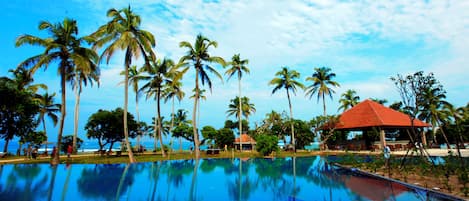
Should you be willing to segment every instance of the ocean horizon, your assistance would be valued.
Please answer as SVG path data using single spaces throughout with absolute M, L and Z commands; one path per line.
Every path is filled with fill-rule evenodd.
M 78 151 L 79 153 L 84 152 L 93 152 L 99 150 L 99 145 L 97 141 L 84 141 Z M 20 146 L 18 140 L 11 140 L 8 145 L 8 153 L 16 154 L 17 150 Z M 139 141 L 142 146 L 143 145 L 146 150 L 154 150 L 154 141 L 148 140 Z M 193 143 L 186 140 L 182 140 L 182 150 L 189 150 Z M 180 148 L 179 140 L 174 138 L 172 148 L 174 150 L 179 150 Z M 121 149 L 121 142 L 115 142 L 112 148 L 113 152 Z M 47 145 L 47 151 L 50 153 L 52 149 L 56 144 L 56 142 L 49 142 Z M 0 140 L 0 153 L 4 154 L 3 153 L 4 148 L 5 144 L 5 140 Z M 41 154 L 46 150 L 46 145 L 42 144 L 38 150 Z M 131 146 L 135 146 L 137 144 L 136 140 L 131 140 Z M 104 146 L 105 150 L 108 150 L 110 147 L 109 143 L 108 145 Z M 169 140 L 167 141 L 163 141 L 164 145 L 169 145 Z M 27 144 L 23 144 L 21 149 L 27 148 Z M 159 140 L 156 147 L 159 149 L 160 145 Z M 206 147 L 204 144 L 200 149 L 205 149 Z M 20 151 L 23 152 L 23 150 Z

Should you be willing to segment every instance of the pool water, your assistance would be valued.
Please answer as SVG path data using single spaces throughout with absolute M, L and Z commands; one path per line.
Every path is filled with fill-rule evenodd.
M 357 174 L 349 170 L 330 165 L 325 157 L 315 156 L 313 157 L 265 159 L 212 159 L 190 160 L 178 160 L 147 163 L 98 165 L 92 164 L 76 164 L 70 165 L 62 164 L 54 167 L 47 164 L 15 165 L 6 165 L 0 166 L 0 200 L 134 200 L 449 200 L 453 198 L 408 187 L 404 185 L 397 183 Z

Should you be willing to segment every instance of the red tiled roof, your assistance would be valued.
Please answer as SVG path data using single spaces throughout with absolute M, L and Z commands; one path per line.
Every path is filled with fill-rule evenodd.
M 235 139 L 235 143 L 239 143 L 240 141 L 240 140 L 241 137 L 242 142 L 241 140 L 241 142 L 244 143 L 254 143 L 256 142 L 253 138 L 246 134 L 241 134 L 240 139 L 239 137 Z
M 377 127 L 411 127 L 411 119 L 408 115 L 384 106 L 371 100 L 367 99 L 348 110 L 343 113 L 339 118 L 340 122 L 336 125 L 336 129 L 350 129 L 354 128 Z M 414 127 L 429 127 L 430 125 L 419 120 L 415 118 L 414 123 Z

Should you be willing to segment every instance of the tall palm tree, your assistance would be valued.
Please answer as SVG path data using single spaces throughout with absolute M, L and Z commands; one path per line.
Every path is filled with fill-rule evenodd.
M 170 75 L 171 82 L 166 85 L 165 84 L 164 95 L 164 102 L 167 103 L 167 101 L 171 100 L 171 120 L 170 129 L 171 133 L 174 127 L 174 121 L 175 115 L 174 111 L 175 99 L 177 98 L 179 102 L 179 104 L 184 97 L 185 93 L 182 89 L 182 81 L 181 83 L 182 75 L 186 72 L 178 71 L 176 72 Z M 173 137 L 171 134 L 171 145 L 172 143 Z
M 97 82 L 99 88 L 99 81 L 100 71 L 97 65 L 91 65 L 89 66 L 79 66 L 81 67 L 75 69 L 70 75 L 73 88 L 74 88 L 76 101 L 75 100 L 74 122 L 74 131 L 72 143 L 73 151 L 75 154 L 77 151 L 77 134 L 78 130 L 79 112 L 80 97 L 82 90 L 82 85 L 83 83 L 86 87 L 88 83 L 92 86 L 93 82 Z
M 437 143 L 435 135 L 436 135 L 436 126 L 440 127 L 445 121 L 448 117 L 448 112 L 444 110 L 448 108 L 448 102 L 444 100 L 446 98 L 445 91 L 439 88 L 428 88 L 423 92 L 423 97 L 425 101 L 422 106 L 422 109 L 417 117 L 419 119 L 428 122 L 432 125 L 433 137 L 434 142 Z M 450 149 L 450 146 L 445 133 L 441 128 L 444 139 L 446 140 L 447 148 Z
M 241 114 L 242 105 L 241 96 L 241 80 L 243 73 L 244 72 L 249 74 L 250 72 L 249 68 L 246 65 L 250 62 L 246 59 L 242 60 L 240 57 L 240 54 L 235 54 L 232 58 L 231 62 L 227 63 L 232 67 L 226 70 L 225 74 L 228 75 L 228 80 L 233 76 L 236 74 L 238 78 L 238 104 L 239 114 Z M 241 137 L 242 131 L 242 126 L 241 115 L 237 115 L 239 124 L 239 134 Z M 240 140 L 240 145 L 242 148 L 242 143 Z
M 162 129 L 161 112 L 161 108 L 160 104 L 164 86 L 165 85 L 172 82 L 169 78 L 169 75 L 175 66 L 173 60 L 165 58 L 163 60 L 159 60 L 155 62 L 152 62 L 152 65 L 147 67 L 145 71 L 149 76 L 142 76 L 141 80 L 148 80 L 148 82 L 141 87 L 140 91 L 147 93 L 147 98 L 153 96 L 157 102 L 156 106 L 157 111 L 156 112 L 155 131 L 154 135 L 155 139 L 155 150 L 156 148 L 156 137 L 158 136 L 162 150 L 162 157 L 167 157 L 163 148 L 163 143 L 161 133 Z
M 135 94 L 135 106 L 136 112 L 137 122 L 140 122 L 140 117 L 138 107 L 138 103 L 140 95 L 139 90 L 139 86 L 138 84 L 141 79 L 141 74 L 144 70 L 144 68 L 137 69 L 137 65 L 133 65 L 128 69 L 128 73 L 129 87 L 131 87 Z M 139 132 L 137 136 L 137 142 L 136 144 L 138 148 L 140 144 L 140 138 L 142 134 L 139 130 Z M 125 70 L 119 74 L 125 76 Z
M 286 90 L 289 105 L 291 125 L 291 143 L 293 146 L 294 151 L 296 151 L 295 142 L 294 127 L 293 116 L 291 100 L 290 95 L 290 91 L 294 93 L 296 96 L 296 92 L 297 88 L 304 89 L 304 85 L 300 82 L 296 80 L 300 78 L 300 73 L 294 70 L 287 69 L 289 68 L 287 67 L 282 67 L 282 69 L 275 74 L 276 78 L 272 79 L 269 83 L 269 85 L 273 85 L 274 87 L 272 94 L 273 94 L 283 88 Z
M 36 95 L 36 100 L 38 101 L 39 107 L 39 122 L 42 122 L 45 135 L 47 136 L 46 125 L 45 120 L 45 116 L 48 116 L 50 120 L 51 119 L 54 126 L 56 126 L 58 121 L 58 118 L 57 113 L 60 112 L 60 108 L 61 108 L 60 104 L 55 103 L 54 100 L 55 93 L 51 94 L 48 94 L 47 92 L 42 95 Z
M 129 6 L 128 8 L 124 8 L 120 10 L 113 9 L 107 10 L 107 16 L 111 18 L 111 20 L 101 27 L 94 33 L 90 36 L 98 40 L 93 45 L 94 49 L 103 47 L 103 46 L 107 45 L 102 54 L 100 60 L 105 59 L 107 64 L 116 51 L 121 50 L 125 51 L 124 68 L 125 73 L 124 86 L 124 91 L 125 95 L 124 100 L 124 113 L 123 118 L 125 139 L 130 163 L 136 162 L 131 148 L 129 140 L 127 116 L 128 108 L 128 89 L 129 75 L 128 70 L 132 63 L 132 59 L 139 57 L 142 55 L 145 61 L 145 65 L 150 66 L 149 61 L 155 57 L 151 49 L 151 48 L 155 46 L 155 40 L 153 34 L 140 28 L 141 21 L 140 16 L 134 13 Z
M 208 51 L 208 50 L 212 45 L 215 49 L 218 45 L 216 41 L 212 41 L 205 37 L 199 34 L 196 38 L 194 45 L 190 44 L 189 42 L 185 41 L 180 42 L 179 46 L 183 48 L 187 48 L 187 53 L 180 59 L 179 63 L 183 66 L 188 66 L 192 65 L 195 72 L 195 94 L 193 112 L 193 123 L 192 121 L 193 127 L 195 154 L 196 160 L 200 157 L 198 131 L 195 119 L 196 117 L 196 112 L 199 99 L 199 78 L 201 81 L 202 87 L 206 82 L 210 90 L 212 89 L 212 83 L 209 77 L 208 72 L 213 73 L 222 80 L 221 75 L 213 67 L 208 64 L 212 63 L 216 63 L 225 66 L 225 62 L 223 58 L 216 56 L 211 56 Z
M 335 73 L 330 73 L 331 69 L 326 67 L 322 67 L 320 68 L 314 68 L 315 72 L 313 73 L 311 77 L 307 77 L 305 81 L 311 81 L 314 83 L 306 88 L 306 97 L 307 95 L 311 99 L 314 94 L 318 94 L 317 95 L 318 102 L 321 97 L 323 101 L 323 103 L 324 116 L 327 116 L 326 111 L 325 96 L 328 95 L 332 100 L 332 94 L 336 92 L 330 87 L 337 87 L 341 86 L 337 82 L 332 80 L 336 75 Z
M 57 149 L 60 150 L 62 138 L 65 117 L 66 115 L 66 82 L 69 75 L 73 72 L 75 68 L 84 68 L 95 65 L 98 58 L 98 56 L 95 51 L 84 47 L 82 45 L 86 38 L 77 38 L 78 30 L 76 21 L 71 19 L 65 18 L 62 23 L 53 24 L 49 22 L 45 21 L 40 22 L 39 26 L 39 30 L 46 30 L 51 34 L 50 37 L 45 38 L 29 35 L 23 35 L 17 38 L 16 43 L 16 47 L 26 44 L 41 46 L 45 48 L 44 53 L 29 58 L 19 64 L 19 67 L 25 67 L 30 66 L 33 73 L 42 66 L 46 68 L 50 63 L 58 62 L 58 69 L 60 77 L 60 83 L 62 96 L 61 101 L 61 115 L 59 123 L 59 127 L 57 143 Z M 59 154 L 56 154 L 52 160 L 51 164 L 55 165 L 59 163 Z
M 206 100 L 206 96 L 204 95 L 206 91 L 205 89 L 199 89 L 198 92 L 198 100 L 199 98 L 198 102 L 197 111 L 196 109 L 197 118 L 194 120 L 192 121 L 196 121 L 196 125 L 200 125 L 200 107 L 201 103 L 200 100 Z M 193 89 L 194 94 L 188 98 L 194 99 L 196 96 L 196 89 Z
M 341 100 L 340 98 L 339 103 L 342 105 L 337 109 L 340 110 L 344 111 L 352 107 L 359 103 L 360 97 L 357 95 L 355 90 L 350 89 L 341 95 Z

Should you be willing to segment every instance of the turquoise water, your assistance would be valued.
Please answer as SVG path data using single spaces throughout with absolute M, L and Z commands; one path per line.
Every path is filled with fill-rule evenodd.
M 179 160 L 148 163 L 102 165 L 88 164 L 59 165 L 54 167 L 47 164 L 17 165 L 6 165 L 0 166 L 0 200 L 174 200 L 346 200 L 445 200 L 450 198 L 441 197 L 437 194 L 428 194 L 423 190 L 409 188 L 400 184 L 359 175 L 344 169 L 329 165 L 324 157 L 317 156 L 302 158 L 254 159 L 219 159 Z

